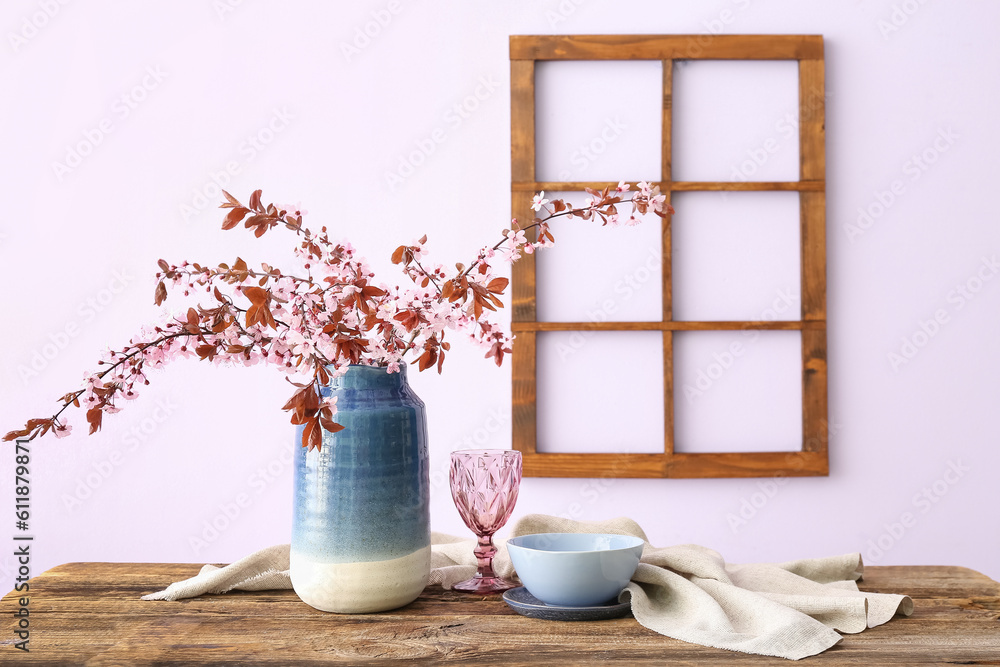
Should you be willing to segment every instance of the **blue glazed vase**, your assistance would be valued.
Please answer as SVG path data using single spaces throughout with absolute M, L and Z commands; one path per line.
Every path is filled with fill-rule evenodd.
M 323 389 L 324 396 L 337 396 L 336 420 L 346 428 L 336 433 L 324 432 L 321 451 L 301 448 L 301 426 L 297 428 L 294 468 L 294 512 L 290 559 L 290 574 L 294 590 L 304 602 L 320 610 L 341 613 L 366 613 L 398 608 L 415 600 L 427 584 L 430 570 L 429 468 L 424 404 L 408 386 L 405 366 L 397 373 L 388 374 L 385 368 L 354 365 Z

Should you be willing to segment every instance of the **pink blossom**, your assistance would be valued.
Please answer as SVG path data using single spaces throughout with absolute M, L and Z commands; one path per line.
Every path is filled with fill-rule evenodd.
M 55 427 L 54 433 L 57 438 L 62 438 L 67 436 L 71 434 L 72 430 L 72 426 L 67 424 L 60 424 Z
M 521 257 L 518 246 L 513 241 L 509 240 L 503 244 L 499 250 L 501 254 L 502 259 L 508 263 L 512 263 Z
M 531 207 L 533 210 L 538 211 L 547 203 L 549 203 L 549 200 L 544 198 L 544 191 L 541 191 L 540 193 L 534 196 L 532 200 Z
M 471 266 L 440 264 L 427 268 L 420 262 L 428 253 L 420 239 L 394 257 L 413 284 L 406 288 L 377 281 L 369 265 L 349 243 L 331 241 L 326 228 L 315 234 L 295 222 L 283 225 L 272 217 L 270 227 L 286 227 L 298 236 L 294 252 L 304 270 L 290 276 L 267 264 L 252 270 L 241 259 L 234 265 L 160 264 L 156 296 L 160 304 L 168 291 L 209 295 L 191 311 L 186 303 L 152 327 L 143 327 L 121 350 L 103 352 L 100 372 L 85 375 L 83 385 L 62 408 L 77 399 L 87 410 L 96 407 L 109 414 L 120 412 L 121 400 L 136 400 L 139 388 L 147 383 L 146 368 L 158 368 L 175 359 L 198 358 L 218 366 L 268 364 L 287 374 L 304 374 L 306 382 L 315 381 L 322 366 L 335 376 L 343 374 L 351 362 L 383 367 L 390 373 L 402 370 L 406 354 L 421 354 L 440 349 L 447 331 L 462 332 L 487 349 L 486 356 L 499 364 L 510 351 L 513 337 L 489 318 L 494 316 L 483 310 L 483 287 L 495 283 L 499 260 L 510 263 L 554 244 L 548 237 L 548 221 L 560 217 L 601 217 L 614 227 L 624 220 L 600 195 L 589 197 L 585 209 L 546 210 L 537 222 L 537 240 L 532 243 L 514 218 L 499 244 L 482 246 Z M 641 182 L 630 200 L 634 211 L 624 224 L 638 224 L 638 211 L 669 211 L 665 196 L 649 183 Z M 245 209 L 254 211 L 253 224 L 267 226 L 270 206 L 256 203 Z M 532 210 L 541 211 L 550 201 L 543 190 L 531 199 Z M 55 435 L 65 438 L 71 428 L 55 420 Z M 305 214 L 298 204 L 280 209 L 296 217 Z M 336 399 L 325 399 L 321 405 L 335 411 Z M 629 192 L 628 183 L 620 181 L 615 193 Z M 500 297 L 503 290 L 490 291 Z
M 301 208 L 301 202 L 298 202 L 294 204 L 277 205 L 279 209 L 284 210 L 289 214 L 296 216 L 304 216 L 309 212 Z
M 655 196 L 650 199 L 650 204 L 655 211 L 664 212 L 666 196 L 661 194 L 656 196 Z

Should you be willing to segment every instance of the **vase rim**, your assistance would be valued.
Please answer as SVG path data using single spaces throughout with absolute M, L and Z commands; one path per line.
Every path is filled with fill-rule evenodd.
M 363 364 L 348 364 L 347 369 L 368 369 L 377 370 L 388 375 L 392 375 L 398 373 L 405 374 L 406 370 L 406 366 L 400 362 L 399 369 L 396 373 L 391 373 L 387 371 L 388 366 L 384 366 Z M 333 364 L 329 364 L 325 367 L 329 372 L 333 373 L 335 367 Z

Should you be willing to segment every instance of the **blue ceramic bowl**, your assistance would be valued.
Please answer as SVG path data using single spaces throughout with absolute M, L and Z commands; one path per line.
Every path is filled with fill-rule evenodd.
M 515 569 L 523 584 L 533 596 L 548 604 L 564 606 L 593 606 L 615 599 L 626 586 L 637 568 L 644 546 L 643 540 L 637 537 L 609 534 L 545 533 L 510 538 L 507 542 L 507 548 Z

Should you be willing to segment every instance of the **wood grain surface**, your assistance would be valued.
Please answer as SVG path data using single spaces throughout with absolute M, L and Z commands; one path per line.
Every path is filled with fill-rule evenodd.
M 481 597 L 429 587 L 416 602 L 399 610 L 372 615 L 339 615 L 320 612 L 302 603 L 292 591 L 235 592 L 174 602 L 144 602 L 138 598 L 198 572 L 199 564 L 71 563 L 54 568 L 30 581 L 31 634 L 28 654 L 13 648 L 11 614 L 17 607 L 17 596 L 9 593 L 0 604 L 6 623 L 0 638 L 0 665 L 234 665 L 409 664 L 496 665 L 504 667 L 609 663 L 636 665 L 790 665 L 788 660 L 732 653 L 673 640 L 643 628 L 632 617 L 598 622 L 558 622 L 535 620 L 516 615 L 498 596 Z M 912 617 L 897 617 L 886 624 L 855 635 L 846 635 L 841 643 L 821 655 L 807 659 L 810 665 L 859 665 L 1000 664 L 1000 584 L 966 567 L 867 567 L 862 590 L 910 594 L 916 607 Z

